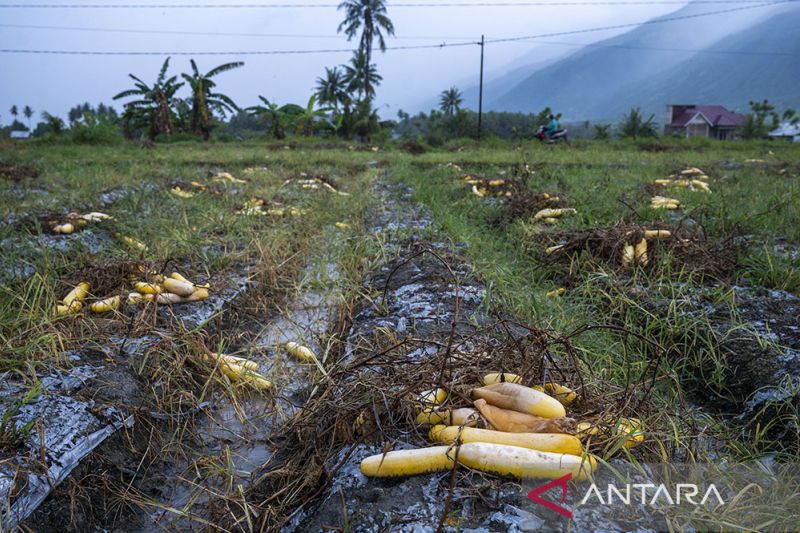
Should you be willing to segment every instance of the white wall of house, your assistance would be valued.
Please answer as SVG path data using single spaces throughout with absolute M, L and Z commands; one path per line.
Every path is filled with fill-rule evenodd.
M 686 134 L 687 138 L 696 137 L 709 137 L 709 125 L 706 119 L 699 112 L 686 124 Z

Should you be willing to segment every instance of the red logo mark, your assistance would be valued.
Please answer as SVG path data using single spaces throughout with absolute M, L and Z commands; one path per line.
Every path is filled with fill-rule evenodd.
M 529 492 L 527 496 L 534 502 L 543 506 L 568 518 L 572 518 L 573 515 L 571 511 L 559 505 L 540 497 L 541 494 L 555 487 L 560 486 L 562 490 L 560 502 L 558 502 L 563 504 L 566 499 L 568 487 L 567 483 L 572 479 L 572 474 L 570 473 L 562 477 L 549 482 Z

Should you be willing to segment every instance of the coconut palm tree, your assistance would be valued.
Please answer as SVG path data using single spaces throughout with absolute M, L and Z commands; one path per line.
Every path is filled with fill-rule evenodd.
M 246 108 L 247 112 L 260 119 L 265 121 L 272 134 L 275 139 L 283 139 L 286 137 L 285 128 L 285 118 L 279 106 L 275 103 L 270 102 L 264 97 L 259 95 L 258 97 L 263 104 Z
M 334 110 L 338 113 L 340 105 L 347 106 L 350 99 L 346 89 L 346 83 L 344 74 L 338 67 L 330 68 L 325 67 L 325 76 L 317 78 L 316 94 L 320 104 L 332 106 Z
M 366 98 L 370 99 L 374 97 L 375 93 L 375 86 L 379 85 L 382 80 L 382 76 L 378 75 L 375 64 L 369 64 L 367 56 L 363 50 L 359 49 L 354 54 L 349 65 L 344 65 L 344 80 L 347 85 L 347 91 L 358 93 L 360 99 Z
M 382 52 L 386 50 L 386 45 L 384 32 L 389 36 L 394 36 L 394 27 L 392 21 L 388 18 L 385 0 L 345 0 L 339 4 L 338 9 L 345 10 L 345 18 L 338 27 L 337 32 L 344 32 L 350 41 L 361 29 L 361 34 L 358 47 L 366 54 L 366 65 L 371 63 L 373 41 L 377 37 L 379 46 Z
M 192 74 L 181 74 L 192 90 L 192 108 L 190 129 L 193 134 L 201 134 L 206 141 L 210 138 L 212 127 L 211 123 L 213 116 L 213 111 L 218 111 L 224 116 L 226 111 L 232 113 L 239 110 L 238 106 L 227 95 L 211 91 L 217 86 L 212 78 L 224 72 L 244 66 L 244 62 L 233 62 L 220 65 L 212 69 L 205 74 L 201 74 L 193 58 L 190 62 L 192 69 Z
M 26 118 L 28 122 L 28 127 L 30 131 L 31 128 L 31 118 L 33 114 L 33 112 L 32 108 L 28 105 L 26 105 L 23 109 L 23 113 Z
M 459 108 L 463 102 L 461 92 L 454 86 L 449 89 L 444 91 L 440 95 L 440 101 L 439 108 L 447 115 L 451 116 L 461 109 Z
M 135 88 L 121 92 L 112 98 L 116 100 L 129 97 L 138 97 L 138 99 L 126 103 L 123 118 L 127 124 L 135 124 L 140 127 L 149 123 L 149 135 L 152 140 L 159 134 L 169 135 L 173 133 L 172 118 L 172 106 L 174 102 L 175 94 L 184 84 L 177 82 L 177 76 L 166 77 L 170 59 L 169 56 L 163 64 L 155 83 L 151 87 L 133 74 L 128 75 L 135 83 Z

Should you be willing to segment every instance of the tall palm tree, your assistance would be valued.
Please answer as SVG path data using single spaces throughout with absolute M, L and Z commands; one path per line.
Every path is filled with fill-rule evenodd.
M 337 32 L 344 32 L 350 41 L 361 30 L 359 49 L 363 50 L 366 55 L 366 64 L 371 63 L 373 42 L 376 37 L 381 51 L 386 51 L 386 45 L 384 32 L 389 36 L 394 36 L 394 27 L 392 21 L 388 18 L 385 0 L 345 0 L 339 3 L 338 10 L 345 10 L 345 18 L 338 27 Z
M 461 92 L 454 86 L 449 89 L 444 91 L 440 95 L 440 102 L 439 107 L 446 115 L 451 116 L 458 112 L 463 101 Z
M 149 123 L 149 135 L 152 140 L 159 134 L 169 135 L 173 133 L 172 118 L 172 108 L 176 92 L 185 84 L 177 82 L 177 76 L 166 77 L 170 59 L 169 56 L 163 64 L 155 83 L 151 87 L 133 74 L 128 75 L 134 81 L 135 88 L 121 92 L 112 98 L 116 100 L 133 96 L 139 99 L 125 103 L 124 121 L 129 124 L 134 123 L 138 125 Z
M 232 62 L 220 65 L 212 69 L 205 74 L 201 74 L 193 58 L 190 62 L 192 69 L 191 75 L 185 73 L 181 75 L 189 85 L 192 91 L 192 107 L 190 128 L 193 134 L 201 134 L 205 140 L 209 140 L 212 128 L 211 123 L 214 109 L 224 115 L 226 111 L 232 113 L 239 110 L 238 106 L 227 95 L 211 91 L 216 87 L 216 83 L 211 79 L 219 74 L 243 66 L 244 62 Z
M 26 118 L 28 122 L 28 127 L 30 131 L 31 128 L 31 118 L 33 114 L 33 112 L 32 108 L 28 105 L 26 105 L 23 109 L 23 113 Z
M 278 105 L 259 95 L 258 97 L 263 104 L 246 108 L 246 111 L 254 116 L 267 122 L 267 127 L 271 130 L 272 134 L 275 139 L 284 139 L 286 136 L 285 129 L 285 117 Z
M 375 86 L 379 85 L 382 80 L 382 76 L 377 73 L 377 69 L 375 65 L 369 63 L 365 51 L 359 49 L 354 54 L 349 65 L 344 65 L 344 80 L 347 85 L 348 92 L 357 92 L 360 100 L 364 97 L 370 99 L 374 97 L 375 93 Z
M 12 121 L 16 121 L 16 117 L 18 116 L 18 108 L 16 105 L 12 105 L 11 109 L 10 110 L 10 114 L 14 117 Z
M 330 68 L 325 67 L 325 77 L 317 77 L 316 94 L 320 104 L 332 106 L 337 113 L 340 105 L 346 106 L 349 100 L 346 88 L 346 83 L 344 74 L 338 67 Z

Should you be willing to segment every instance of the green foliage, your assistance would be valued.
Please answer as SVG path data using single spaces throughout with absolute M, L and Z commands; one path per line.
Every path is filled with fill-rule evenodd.
M 477 133 L 477 113 L 468 110 L 460 109 L 452 115 L 436 110 L 431 111 L 430 116 L 422 112 L 412 117 L 407 113 L 402 112 L 398 114 L 399 120 L 395 130 L 401 137 L 414 139 L 420 137 L 425 138 L 433 134 L 435 139 L 448 140 L 463 137 L 475 138 Z M 539 125 L 546 125 L 552 112 L 549 107 L 537 114 L 529 114 L 506 112 L 487 112 L 483 114 L 482 123 L 483 134 L 509 140 L 531 139 Z
M 379 85 L 382 80 L 382 76 L 377 73 L 376 65 L 369 62 L 368 57 L 364 51 L 359 48 L 354 54 L 349 65 L 343 65 L 344 72 L 343 81 L 345 82 L 347 91 L 351 93 L 357 93 L 359 100 L 365 98 L 374 98 L 375 94 L 375 87 Z
M 609 124 L 594 124 L 594 138 L 598 140 L 608 140 L 611 136 L 610 130 L 612 126 Z
M 315 125 L 326 117 L 326 114 L 332 110 L 332 108 L 316 108 L 316 94 L 312 94 L 308 101 L 306 106 L 294 120 L 295 127 L 297 132 L 305 136 L 313 136 L 315 129 Z
M 173 106 L 176 92 L 184 85 L 176 81 L 178 76 L 166 77 L 170 59 L 169 56 L 163 64 L 155 83 L 151 87 L 132 74 L 128 76 L 134 80 L 134 88 L 119 93 L 112 98 L 116 100 L 124 98 L 135 97 L 136 99 L 125 104 L 125 111 L 123 115 L 123 132 L 129 138 L 139 131 L 148 130 L 148 136 L 152 139 L 161 134 L 169 136 L 174 132 L 173 124 L 174 118 Z
M 634 139 L 641 138 L 656 137 L 657 135 L 654 115 L 650 115 L 646 120 L 641 113 L 639 108 L 632 108 L 629 113 L 622 121 L 619 126 L 620 134 L 623 138 L 630 138 Z
M 548 105 L 541 111 L 536 115 L 534 127 L 537 128 L 540 126 L 547 126 L 550 120 L 550 115 L 555 115 L 556 120 L 560 120 L 563 114 L 559 113 L 554 113 Z
M 33 387 L 22 396 L 13 401 L 5 410 L 0 419 L 0 444 L 7 446 L 15 446 L 19 444 L 32 429 L 36 421 L 32 420 L 18 428 L 13 418 L 19 415 L 22 407 L 30 403 L 44 392 L 41 385 L 37 383 L 37 385 Z
M 762 139 L 767 138 L 769 132 L 779 127 L 780 122 L 780 118 L 776 110 L 775 106 L 769 103 L 768 98 L 760 102 L 754 101 L 749 102 L 751 113 L 746 116 L 745 122 L 739 131 L 739 135 L 745 140 Z M 793 109 L 788 109 L 784 114 L 784 120 L 791 123 L 795 113 Z
M 337 32 L 344 32 L 349 42 L 361 29 L 361 36 L 359 42 L 359 49 L 365 56 L 367 65 L 371 62 L 373 42 L 377 38 L 381 52 L 386 50 L 385 36 L 394 36 L 394 27 L 392 21 L 388 18 L 385 0 L 344 0 L 337 8 L 345 11 L 345 18 L 338 27 Z
M 286 128 L 288 117 L 281 108 L 280 109 L 276 103 L 272 102 L 260 95 L 259 98 L 264 105 L 252 106 L 245 110 L 260 121 L 264 123 L 267 129 L 275 139 L 284 139 L 286 136 Z
M 454 86 L 440 93 L 440 101 L 439 108 L 447 115 L 451 116 L 458 112 L 463 101 L 461 92 Z
M 791 108 L 787 108 L 782 115 L 781 120 L 792 125 L 797 125 L 800 121 L 800 115 L 795 110 Z
M 350 100 L 347 90 L 347 84 L 343 71 L 338 67 L 326 68 L 325 76 L 317 78 L 316 93 L 318 100 L 320 104 L 333 107 L 337 112 L 341 106 L 349 105 Z
M 75 122 L 70 129 L 70 136 L 72 141 L 78 144 L 114 144 L 118 143 L 122 140 L 119 129 L 116 124 L 100 118 L 96 115 L 87 113 L 82 120 Z
M 361 141 L 370 142 L 373 135 L 380 131 L 380 127 L 377 110 L 373 109 L 371 99 L 367 98 L 356 102 L 354 109 L 350 118 L 350 124 L 348 124 L 347 131 L 357 135 Z
M 47 134 L 48 133 L 55 136 L 60 136 L 64 132 L 65 126 L 64 120 L 57 116 L 52 115 L 46 111 L 42 113 L 42 118 L 45 122 Z
M 214 112 L 220 113 L 224 119 L 227 112 L 232 113 L 239 110 L 238 106 L 226 95 L 212 90 L 217 86 L 213 78 L 220 74 L 243 66 L 244 62 L 232 62 L 219 65 L 202 75 L 198 69 L 195 61 L 191 58 L 190 63 L 192 70 L 191 74 L 184 73 L 181 75 L 191 89 L 191 107 L 190 130 L 192 134 L 199 135 L 208 140 L 214 127 Z

